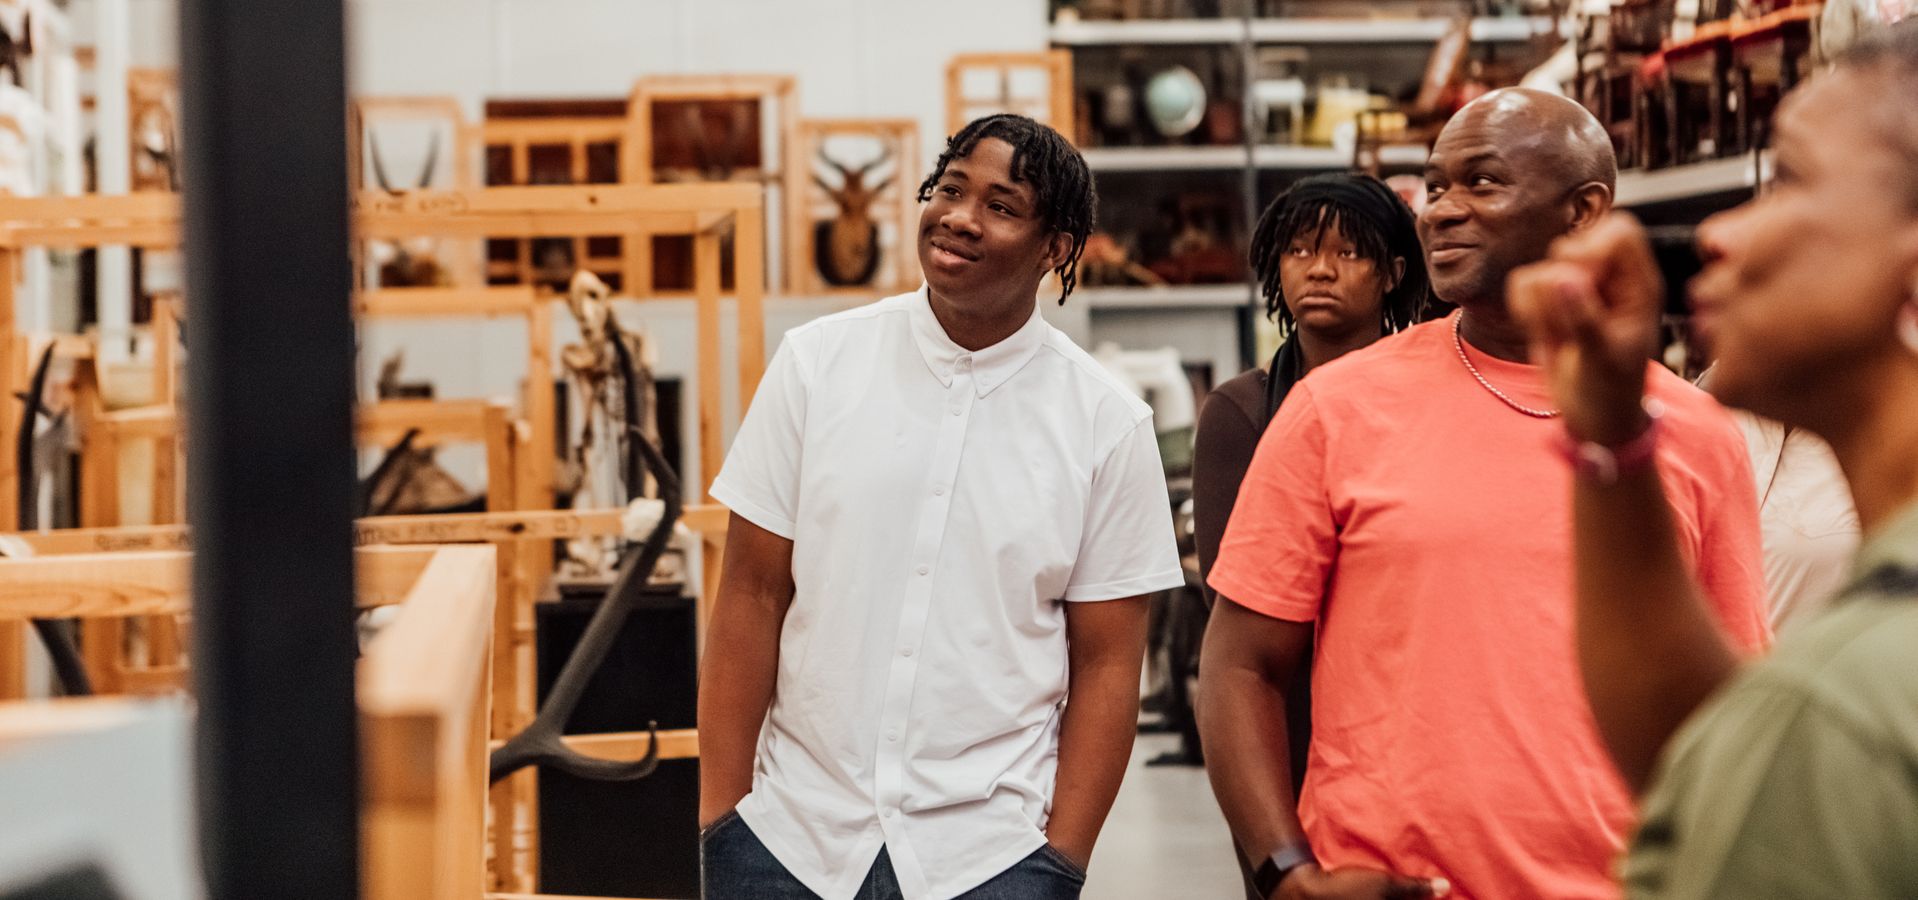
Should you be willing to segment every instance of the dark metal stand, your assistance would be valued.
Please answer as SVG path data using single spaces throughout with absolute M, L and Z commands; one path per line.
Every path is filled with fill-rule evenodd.
M 181 13 L 187 284 L 195 341 L 189 364 L 191 471 L 189 509 L 196 545 L 194 571 L 199 823 L 208 896 L 217 900 L 337 900 L 358 897 L 358 753 L 354 695 L 352 512 L 356 498 L 353 439 L 354 353 L 350 305 L 343 10 L 339 0 L 182 0 Z

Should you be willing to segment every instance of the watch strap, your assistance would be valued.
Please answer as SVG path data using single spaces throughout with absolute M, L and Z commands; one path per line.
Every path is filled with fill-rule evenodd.
M 1316 864 L 1317 860 L 1307 843 L 1300 841 L 1283 846 L 1269 854 L 1256 869 L 1253 876 L 1253 885 L 1262 898 L 1270 898 L 1290 872 L 1304 865 Z

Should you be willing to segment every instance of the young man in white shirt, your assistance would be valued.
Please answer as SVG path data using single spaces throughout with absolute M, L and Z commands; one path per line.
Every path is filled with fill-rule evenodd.
M 1135 730 L 1146 618 L 1144 595 L 1183 583 L 1150 411 L 1037 313 L 1036 291 L 1047 271 L 1060 274 L 1067 295 L 1093 218 L 1094 185 L 1081 155 L 1055 131 L 1019 115 L 979 119 L 953 137 L 919 193 L 925 205 L 916 240 L 927 287 L 808 324 L 785 335 L 712 490 L 732 511 L 724 569 L 706 643 L 700 691 L 702 884 L 708 900 L 803 898 L 1076 898 L 1093 845 L 1121 781 Z

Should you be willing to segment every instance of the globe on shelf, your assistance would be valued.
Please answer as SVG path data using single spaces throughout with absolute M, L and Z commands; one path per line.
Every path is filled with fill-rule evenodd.
M 1180 138 L 1194 130 L 1203 121 L 1206 105 L 1206 91 L 1199 77 L 1191 70 L 1182 66 L 1173 66 L 1153 76 L 1146 86 L 1145 106 L 1152 125 L 1159 134 L 1167 138 Z

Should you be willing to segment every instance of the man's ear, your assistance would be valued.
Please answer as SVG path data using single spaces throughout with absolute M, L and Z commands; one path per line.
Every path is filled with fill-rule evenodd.
M 1571 219 L 1568 230 L 1572 233 L 1581 232 L 1596 224 L 1611 211 L 1613 203 L 1613 190 L 1602 183 L 1590 182 L 1575 189 L 1570 198 Z
M 1071 235 L 1062 231 L 1056 231 L 1051 234 L 1046 252 L 1042 259 L 1045 272 L 1053 271 L 1064 264 L 1069 257 L 1074 241 Z

